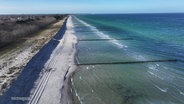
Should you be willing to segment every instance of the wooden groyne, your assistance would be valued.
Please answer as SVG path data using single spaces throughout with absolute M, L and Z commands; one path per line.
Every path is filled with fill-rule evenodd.
M 119 62 L 111 62 L 97 63 L 79 63 L 75 64 L 78 66 L 85 65 L 104 65 L 117 64 L 134 64 L 143 63 L 147 63 L 160 62 L 176 62 L 180 60 L 174 59 L 168 59 L 166 60 L 153 60 L 139 61 L 133 61 Z
M 121 38 L 115 39 L 117 38 L 114 38 L 110 39 L 78 39 L 78 41 L 106 41 L 119 40 L 133 40 L 133 38 Z

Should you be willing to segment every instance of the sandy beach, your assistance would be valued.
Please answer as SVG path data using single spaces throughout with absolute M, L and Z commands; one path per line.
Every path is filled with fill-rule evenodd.
M 69 17 L 64 23 L 64 25 L 50 41 L 44 46 L 37 53 L 28 63 L 24 68 L 20 75 L 17 79 L 3 95 L 4 96 L 0 96 L 0 104 L 26 104 L 24 103 L 33 104 L 72 104 L 71 96 L 69 92 L 70 90 L 69 83 L 69 79 L 71 74 L 76 68 L 74 59 L 75 51 L 76 53 L 75 44 L 77 43 L 77 39 L 74 33 L 72 19 L 72 17 Z
M 64 20 L 61 20 L 56 23 L 52 24 L 48 29 L 45 29 L 36 34 L 33 34 L 33 36 L 30 36 L 22 39 L 23 42 L 14 44 L 2 49 L 0 53 L 0 90 L 0 94 L 1 96 L 3 92 L 7 90 L 12 83 L 20 74 L 28 62 L 32 59 L 34 55 L 36 55 L 43 46 L 48 43 L 59 30 L 63 24 Z
M 66 27 L 66 31 L 62 39 L 60 40 L 54 40 L 60 42 L 51 55 L 50 59 L 49 59 L 45 65 L 45 68 L 46 70 L 51 69 L 47 74 L 45 71 L 45 73 L 41 75 L 41 76 L 37 82 L 36 89 L 33 89 L 31 97 L 31 99 L 29 102 L 29 104 L 36 104 L 34 103 L 43 104 L 71 104 L 72 102 L 71 98 L 68 92 L 70 90 L 68 84 L 68 80 L 70 75 L 76 68 L 76 66 L 74 64 L 74 56 L 76 51 L 75 46 L 76 42 L 77 44 L 77 39 L 75 35 L 74 36 L 73 26 L 72 22 L 71 17 L 69 17 L 67 23 Z M 43 81 L 47 84 L 41 86 L 43 86 L 43 88 L 40 88 L 41 85 L 38 85 Z M 49 72 L 49 75 L 45 75 L 48 74 Z M 47 78 L 44 77 L 46 76 Z

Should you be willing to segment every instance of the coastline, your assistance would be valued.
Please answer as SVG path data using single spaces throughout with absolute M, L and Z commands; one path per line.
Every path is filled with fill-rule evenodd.
M 75 57 L 77 53 L 76 44 L 77 46 L 77 38 L 75 34 L 75 32 L 73 28 L 72 18 L 70 15 L 65 21 L 64 25 L 56 35 L 52 37 L 52 39 L 42 47 L 26 65 L 20 75 L 10 87 L 3 95 L 4 96 L 0 96 L 0 104 L 5 104 L 3 103 L 9 104 L 13 103 L 24 104 L 26 103 L 31 104 L 44 104 L 48 103 L 59 104 L 73 104 L 74 100 L 73 99 L 74 97 L 71 90 L 72 87 L 71 82 L 71 78 L 74 73 L 77 72 L 76 60 Z M 12 97 L 20 97 L 22 96 L 24 100 L 12 100 Z M 28 83 L 25 82 L 30 82 Z
M 15 45 L 13 46 L 8 47 L 1 51 L 0 59 L 1 57 L 0 64 L 0 86 L 1 90 L 0 91 L 0 95 L 4 94 L 2 93 L 4 92 L 11 87 L 11 85 L 17 78 L 21 73 L 24 68 L 28 63 L 39 51 L 42 47 L 48 43 L 59 30 L 61 26 L 62 26 L 65 19 L 63 19 L 59 21 L 50 25 L 48 28 L 42 30 L 37 33 L 36 33 L 31 36 L 22 39 L 23 42 L 13 44 Z
M 50 75 L 46 85 L 39 99 L 38 104 L 51 103 L 58 104 L 62 103 L 63 104 L 73 104 L 72 97 L 70 91 L 70 86 L 69 81 L 71 76 L 73 72 L 75 72 L 77 66 L 75 64 L 75 58 L 76 50 L 75 46 L 77 42 L 77 38 L 75 35 L 73 28 L 73 24 L 71 18 L 73 17 L 69 16 L 66 25 L 66 31 L 64 34 L 63 38 L 61 40 L 57 40 L 60 41 L 60 42 L 51 55 L 51 57 L 45 65 L 46 66 L 50 68 L 54 69 Z M 36 81 L 36 82 L 40 83 L 40 80 Z M 49 62 L 49 60 L 53 60 Z M 30 104 L 32 104 L 31 102 Z M 34 90 L 33 91 L 34 93 Z
M 72 103 L 70 104 L 76 104 L 76 100 L 77 102 L 78 100 L 77 96 L 74 95 L 75 91 L 74 90 L 73 81 L 72 83 L 72 78 L 75 74 L 76 73 L 81 70 L 79 69 L 78 68 L 77 64 L 79 63 L 77 55 L 78 53 L 77 45 L 78 43 L 78 39 L 77 42 L 75 45 L 75 52 L 73 58 L 74 56 L 73 63 L 74 61 L 74 65 L 72 65 L 76 67 L 74 68 L 73 72 L 70 73 L 67 81 L 68 87 L 67 91 L 68 89 L 68 94 L 70 99 Z
M 75 45 L 77 41 L 77 40 L 74 34 L 72 21 L 70 16 L 69 18 L 65 20 L 64 25 L 52 39 L 44 46 L 42 48 L 29 62 L 21 73 L 19 77 L 17 79 L 7 91 L 2 95 L 4 96 L 0 96 L 0 104 L 10 104 L 14 103 L 23 104 L 27 103 L 30 104 L 41 104 L 46 103 L 61 104 L 59 103 L 66 104 L 72 104 L 72 101 L 70 96 L 68 93 L 68 79 L 70 75 L 76 68 L 75 64 L 74 63 Z M 22 100 L 13 100 L 12 97 L 23 97 Z M 25 83 L 28 82 L 30 83 Z
M 76 25 L 75 31 L 80 30 L 75 34 L 80 38 L 83 36 L 88 38 L 93 35 L 97 35 L 102 36 L 106 35 L 113 38 L 118 39 L 126 37 L 126 39 L 122 41 L 121 40 L 117 41 L 109 42 L 101 45 L 97 42 L 80 44 L 80 41 L 76 48 L 81 49 L 75 53 L 75 62 L 78 63 L 77 58 L 77 52 L 79 52 L 79 60 L 85 63 L 90 61 L 99 62 L 107 61 L 111 62 L 112 64 L 107 63 L 104 65 L 95 66 L 90 68 L 89 64 L 84 64 L 87 66 L 80 66 L 71 74 L 69 82 L 70 90 L 69 90 L 74 104 L 89 103 L 133 103 L 137 102 L 144 103 L 159 103 L 157 102 L 166 103 L 183 103 L 183 90 L 181 86 L 183 71 L 182 62 L 178 62 L 171 59 L 182 59 L 183 53 L 182 55 L 183 47 L 178 40 L 171 39 L 173 44 L 168 40 L 168 36 L 175 36 L 176 32 L 169 31 L 174 35 L 166 34 L 163 37 L 154 37 L 156 35 L 151 33 L 157 32 L 161 34 L 167 32 L 166 30 L 162 30 L 161 27 L 156 31 L 155 25 L 159 27 L 159 25 L 152 22 L 157 21 L 165 26 L 169 26 L 167 23 L 175 18 L 168 18 L 167 22 L 163 22 L 162 19 L 164 17 L 156 15 L 151 18 L 149 16 L 133 17 L 132 20 L 135 20 L 135 26 L 142 26 L 142 29 L 139 28 L 143 35 L 149 37 L 143 37 L 138 33 L 133 34 L 127 30 L 129 29 L 117 28 L 117 25 L 111 26 L 106 22 L 104 17 L 96 16 L 95 15 L 91 17 L 89 16 L 81 16 L 81 18 L 88 22 L 92 24 L 92 26 L 86 24 L 78 21 L 74 21 Z M 127 20 L 132 17 L 127 16 L 126 18 L 119 16 L 115 18 L 120 21 L 114 21 L 114 17 L 109 16 L 109 23 L 116 24 L 122 22 L 127 21 L 127 26 L 133 22 Z M 147 26 L 151 26 L 151 32 L 149 31 L 150 34 L 144 34 L 145 29 L 147 29 Z M 176 22 L 172 28 L 177 29 L 180 22 Z M 112 63 L 113 60 L 119 61 L 119 65 Z M 127 37 L 129 38 L 133 38 L 133 41 L 126 41 Z M 89 32 L 87 34 L 83 31 L 87 31 L 89 28 Z M 166 40 L 164 43 L 162 39 L 164 37 Z M 161 20 L 154 19 L 156 17 L 160 18 Z M 177 33 L 179 37 L 182 33 Z M 173 45 L 176 41 L 177 46 Z M 101 28 L 102 22 L 103 24 L 103 28 Z M 139 25 L 141 21 L 143 24 Z M 103 58 L 105 60 L 98 60 Z M 100 28 L 98 30 L 94 28 Z M 132 29 L 137 29 L 135 28 L 129 28 Z M 121 33 L 123 34 L 116 34 Z M 174 53 L 173 48 L 175 51 Z
M 76 94 L 73 84 L 72 78 L 76 73 L 80 71 L 80 69 L 76 70 L 77 68 L 70 74 L 70 75 L 68 79 L 68 84 L 69 88 L 68 86 L 69 90 L 68 88 L 68 94 L 72 102 L 71 104 L 76 104 L 80 103 L 80 102 Z M 75 94 L 75 95 L 74 96 L 74 94 Z

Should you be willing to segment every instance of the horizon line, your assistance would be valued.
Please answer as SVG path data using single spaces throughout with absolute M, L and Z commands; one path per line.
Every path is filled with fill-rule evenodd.
M 94 14 L 92 15 L 99 14 L 183 14 L 184 12 L 131 12 L 129 13 L 11 13 L 13 14 L 7 13 L 8 14 L 4 13 L 0 14 L 1 15 L 77 15 L 80 14 L 78 15 L 83 14 Z

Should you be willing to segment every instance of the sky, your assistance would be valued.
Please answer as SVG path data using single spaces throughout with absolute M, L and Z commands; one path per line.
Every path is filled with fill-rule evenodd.
M 57 14 L 55 13 L 63 14 L 68 13 L 66 14 L 81 13 L 130 13 L 157 13 L 184 12 L 184 0 L 0 0 L 0 14 Z

